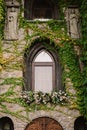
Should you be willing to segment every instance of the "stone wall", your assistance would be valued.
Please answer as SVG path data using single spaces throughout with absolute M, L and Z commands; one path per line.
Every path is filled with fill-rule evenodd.
M 74 123 L 76 119 L 79 115 L 79 112 L 78 111 L 73 109 L 73 110 L 68 109 L 67 107 L 63 107 L 57 106 L 54 111 L 46 111 L 42 110 L 38 111 L 37 110 L 33 112 L 30 113 L 26 113 L 25 109 L 23 112 L 22 110 L 22 113 L 23 115 L 28 114 L 26 115 L 29 119 L 29 121 L 27 121 L 23 119 L 22 120 L 14 117 L 15 116 L 12 116 L 8 114 L 1 114 L 0 112 L 0 117 L 6 117 L 6 116 L 10 118 L 11 118 L 12 122 L 13 120 L 14 125 L 14 129 L 17 130 L 24 130 L 29 123 L 33 120 L 40 117 L 48 117 L 53 119 L 57 121 L 58 121 L 58 123 L 62 126 L 63 130 L 74 130 Z M 12 111 L 16 110 L 14 109 L 18 110 L 18 108 L 20 112 L 21 108 L 15 105 L 13 109 L 13 105 L 9 105 L 11 106 L 7 106 L 11 108 L 12 106 Z
M 15 95 L 14 95 L 9 98 L 17 99 L 15 98 L 21 97 L 21 93 L 23 89 L 23 85 L 18 84 L 18 82 L 20 82 L 20 80 L 18 80 L 23 78 L 23 66 L 24 68 L 23 62 L 25 49 L 28 44 L 24 38 L 25 38 L 25 30 L 22 28 L 18 30 L 18 18 L 19 8 L 19 4 L 16 0 L 12 3 L 8 0 L 6 4 L 7 8 L 7 17 L 5 27 L 5 39 L 3 42 L 2 48 L 3 52 L 3 59 L 2 57 L 3 63 L 2 61 L 3 66 L 0 73 L 0 94 L 4 94 L 5 93 L 13 86 L 14 86 L 14 82 L 16 84 L 13 90 L 14 93 L 15 91 Z M 72 96 L 70 100 L 70 104 L 64 106 L 58 105 L 54 107 L 53 111 L 49 110 L 38 110 L 36 109 L 32 112 L 27 111 L 27 108 L 15 103 L 5 101 L 3 104 L 4 105 L 12 112 L 15 112 L 15 114 L 13 113 L 9 113 L 5 111 L 3 113 L 2 108 L 0 108 L 1 112 L 0 113 L 0 118 L 4 117 L 8 117 L 13 121 L 14 127 L 15 130 L 24 130 L 29 123 L 34 119 L 38 118 L 39 117 L 49 117 L 54 119 L 60 123 L 64 130 L 74 130 L 74 122 L 79 115 L 80 117 L 79 111 L 75 109 L 74 108 L 71 100 L 75 99 L 75 90 L 73 89 L 73 85 L 70 79 L 65 79 L 68 81 L 66 90 L 72 94 Z M 74 38 L 79 38 L 81 33 L 77 32 L 76 19 L 79 19 L 77 18 L 76 18 L 70 14 L 69 9 L 67 14 L 66 12 L 66 20 L 72 24 L 71 21 L 73 21 L 69 18 L 73 17 L 72 18 L 74 17 L 73 22 L 76 32 L 75 31 L 72 27 L 70 30 L 71 30 L 71 37 Z M 75 8 L 74 13 L 78 14 L 78 10 L 76 9 Z M 27 31 L 31 34 L 30 35 L 33 33 L 31 29 Z M 14 80 L 16 79 L 12 84 L 11 80 L 15 79 Z M 73 10 L 71 12 L 73 13 Z
M 37 110 L 37 109 L 32 112 L 28 112 L 26 109 L 26 107 L 23 107 L 18 104 L 4 102 L 3 105 L 6 105 L 9 111 L 14 112 L 18 114 L 16 118 L 16 114 L 15 115 L 3 113 L 0 113 L 0 117 L 9 117 L 13 121 L 14 127 L 15 130 L 24 130 L 27 125 L 28 124 L 34 119 L 38 118 L 39 117 L 49 117 L 54 119 L 60 123 L 64 130 L 73 130 L 74 128 L 74 122 L 79 115 L 80 117 L 79 111 L 73 108 L 72 107 L 73 104 L 71 103 L 67 106 L 61 106 L 59 105 L 55 106 L 54 110 L 53 111 L 49 110 Z M 27 43 L 26 42 L 23 38 L 24 36 L 24 32 L 25 31 L 21 30 L 19 32 L 19 41 L 10 41 L 6 42 L 5 40 L 3 43 L 3 59 L 6 59 L 6 63 L 4 65 L 2 72 L 0 74 L 0 80 L 2 84 L 5 80 L 5 79 L 9 79 L 16 78 L 17 81 L 17 83 L 19 78 L 23 78 L 23 59 L 24 49 Z M 16 98 L 21 96 L 21 94 L 23 86 L 21 86 L 17 84 L 14 89 L 13 91 L 17 93 L 12 97 L 12 96 L 10 97 L 16 99 Z M 14 83 L 13 84 L 11 83 L 10 85 L 7 81 L 7 84 L 0 85 L 0 90 L 1 94 L 5 93 Z M 68 91 L 71 93 L 73 93 L 73 96 L 75 95 L 75 90 L 73 89 L 73 85 L 70 80 L 71 79 L 66 79 L 68 80 L 68 84 L 69 88 L 67 88 L 67 92 Z M 72 97 L 70 100 L 71 100 L 75 97 Z

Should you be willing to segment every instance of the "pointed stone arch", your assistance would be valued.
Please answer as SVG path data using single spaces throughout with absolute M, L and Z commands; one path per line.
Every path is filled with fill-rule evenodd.
M 23 73 L 25 85 L 24 83 L 24 90 L 32 90 L 32 62 L 36 55 L 39 51 L 44 50 L 48 51 L 48 53 L 52 56 L 55 63 L 55 87 L 54 85 L 55 90 L 58 90 L 63 89 L 62 78 L 62 70 L 59 56 L 58 51 L 55 47 L 55 46 L 54 42 L 50 41 L 50 39 L 46 38 L 40 38 L 40 37 L 36 39 L 32 42 L 30 47 L 25 50 L 24 59 L 24 69 Z

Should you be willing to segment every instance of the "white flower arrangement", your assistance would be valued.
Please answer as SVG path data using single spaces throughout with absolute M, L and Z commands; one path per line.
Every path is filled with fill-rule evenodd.
M 69 99 L 69 97 L 67 93 L 63 91 L 60 90 L 59 92 L 52 92 L 51 94 L 49 93 L 44 93 L 40 91 L 39 92 L 27 91 L 23 91 L 21 97 L 27 104 L 30 104 L 34 102 L 36 104 L 45 104 L 49 103 L 58 104 L 63 104 L 68 103 Z

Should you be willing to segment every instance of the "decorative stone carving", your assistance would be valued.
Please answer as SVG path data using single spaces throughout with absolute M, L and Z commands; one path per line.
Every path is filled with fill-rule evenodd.
M 66 19 L 67 23 L 68 33 L 71 37 L 72 38 L 80 38 L 81 37 L 81 33 L 80 22 L 80 16 L 78 8 L 73 6 L 74 7 L 69 7 L 65 12 Z
M 6 3 L 7 8 L 7 12 L 5 26 L 5 33 L 4 38 L 7 40 L 17 40 L 18 39 L 17 35 L 18 36 L 17 32 L 18 30 L 18 17 L 19 7 L 19 3 L 17 1 L 13 1 L 7 0 Z
M 16 6 L 14 7 L 19 7 L 20 6 L 18 1 L 14 0 L 5 0 L 6 6 L 9 7 Z

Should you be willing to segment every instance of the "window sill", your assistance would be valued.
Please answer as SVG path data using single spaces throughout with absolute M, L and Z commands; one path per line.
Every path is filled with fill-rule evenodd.
M 60 22 L 64 22 L 64 20 L 56 19 L 35 19 L 31 20 L 26 20 L 27 22 L 34 23 L 38 22 L 41 23 L 45 23 L 49 21 L 56 21 L 62 23 Z
M 54 19 L 48 19 L 42 18 L 38 18 L 33 20 L 34 21 L 39 21 L 46 22 Z

